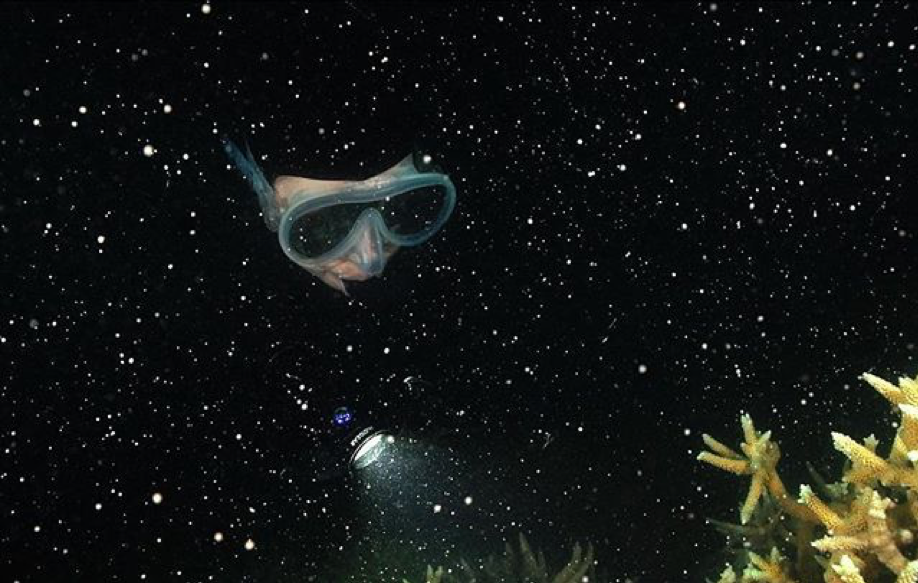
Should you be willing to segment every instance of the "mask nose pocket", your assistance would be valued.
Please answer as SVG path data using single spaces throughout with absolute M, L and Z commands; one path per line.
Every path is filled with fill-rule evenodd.
M 383 271 L 385 264 L 385 260 L 384 243 L 377 228 L 369 222 L 360 226 L 361 231 L 353 249 L 349 255 L 351 260 L 360 267 L 362 271 L 371 276 L 379 275 Z

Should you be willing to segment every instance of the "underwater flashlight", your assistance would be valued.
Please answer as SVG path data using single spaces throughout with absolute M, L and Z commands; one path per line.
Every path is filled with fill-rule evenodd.
M 386 431 L 366 422 L 355 423 L 357 417 L 350 408 L 343 406 L 336 408 L 332 416 L 332 423 L 336 429 L 339 454 L 340 463 L 345 463 L 349 469 L 360 470 L 368 467 L 378 460 L 388 444 L 395 440 Z
M 382 430 L 378 430 L 370 426 L 359 431 L 349 442 L 351 449 L 350 464 L 354 469 L 361 470 L 376 462 L 385 449 L 387 444 L 393 439 Z

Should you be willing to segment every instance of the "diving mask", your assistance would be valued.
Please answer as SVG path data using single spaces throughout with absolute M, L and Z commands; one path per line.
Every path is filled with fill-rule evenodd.
M 435 234 L 445 223 L 455 207 L 456 193 L 454 185 L 448 176 L 429 167 L 429 160 L 410 155 L 388 170 L 374 177 L 360 181 L 347 180 L 333 181 L 287 176 L 280 176 L 270 185 L 248 149 L 244 152 L 227 140 L 224 144 L 227 153 L 258 195 L 266 225 L 277 234 L 284 253 L 293 261 L 343 291 L 343 285 L 328 280 L 329 271 L 339 279 L 361 280 L 381 273 L 387 259 L 398 247 L 419 245 Z

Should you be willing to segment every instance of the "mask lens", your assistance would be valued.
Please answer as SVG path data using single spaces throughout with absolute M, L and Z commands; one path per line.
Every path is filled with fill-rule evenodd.
M 401 236 L 410 236 L 422 234 L 431 228 L 437 221 L 446 201 L 446 190 L 439 186 L 428 186 L 401 193 L 380 200 L 357 203 L 343 203 L 325 207 L 303 214 L 296 219 L 291 228 L 291 245 L 296 252 L 307 257 L 318 257 L 330 251 L 339 243 L 346 238 L 363 211 L 369 208 L 375 208 L 381 213 L 388 228 L 394 233 Z
M 291 244 L 298 253 L 308 257 L 317 257 L 331 250 L 347 236 L 360 214 L 367 206 L 362 204 L 341 204 L 321 208 L 298 217 L 291 227 Z
M 403 236 L 409 236 L 423 233 L 435 224 L 445 203 L 445 188 L 438 186 L 429 186 L 411 190 L 378 202 L 375 206 L 382 214 L 389 229 L 396 234 Z

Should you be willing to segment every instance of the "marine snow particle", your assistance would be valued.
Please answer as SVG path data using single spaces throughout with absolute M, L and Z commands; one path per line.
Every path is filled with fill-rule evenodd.
M 224 536 L 222 532 L 218 531 L 216 532 L 215 532 L 213 537 L 215 542 L 221 542 L 224 540 Z
M 255 547 L 255 542 L 250 538 L 248 539 L 247 539 L 245 543 L 244 548 L 249 551 L 253 550 Z
M 163 499 L 163 495 L 158 492 L 156 492 L 152 494 L 152 502 L 157 505 L 162 503 Z
M 148 144 L 143 147 L 143 155 L 146 157 L 152 157 L 155 151 L 153 146 Z

